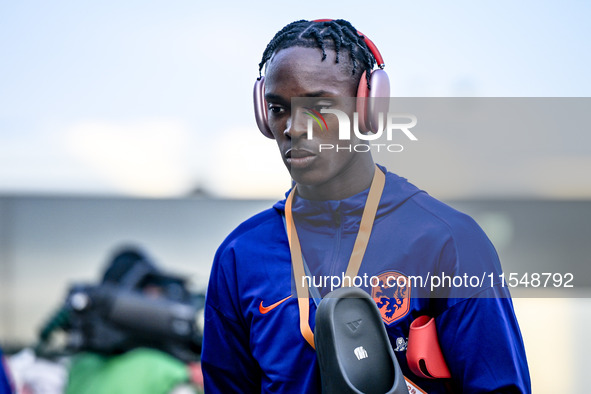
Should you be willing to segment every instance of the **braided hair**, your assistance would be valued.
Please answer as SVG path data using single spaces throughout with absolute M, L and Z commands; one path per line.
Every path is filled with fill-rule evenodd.
M 342 52 L 347 50 L 352 64 L 352 75 L 356 74 L 359 68 L 366 72 L 367 83 L 369 88 L 370 75 L 376 60 L 364 40 L 364 36 L 359 35 L 357 31 L 347 20 L 337 20 L 318 22 L 302 20 L 290 23 L 278 32 L 269 43 L 263 53 L 262 59 L 259 65 L 259 76 L 261 76 L 262 70 L 273 54 L 283 49 L 294 47 L 319 48 L 322 52 L 322 62 L 327 58 L 326 49 L 334 49 L 336 56 L 336 63 L 339 63 Z

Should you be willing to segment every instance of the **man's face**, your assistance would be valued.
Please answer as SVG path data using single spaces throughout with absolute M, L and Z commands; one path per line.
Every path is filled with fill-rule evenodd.
M 295 97 L 306 97 L 313 98 L 314 109 L 319 112 L 321 108 L 330 108 L 339 109 L 349 114 L 352 121 L 355 107 L 354 100 L 344 98 L 356 97 L 358 75 L 355 79 L 351 74 L 352 66 L 347 53 L 341 52 L 339 64 L 335 62 L 335 51 L 326 49 L 327 57 L 323 62 L 321 58 L 321 50 L 317 48 L 292 47 L 278 51 L 268 63 L 265 81 L 265 98 L 268 104 L 268 116 L 270 128 L 276 140 L 284 162 L 292 177 L 299 185 L 320 186 L 328 182 L 348 182 L 347 177 L 355 172 L 350 170 L 361 160 L 361 154 L 352 150 L 320 149 L 321 144 L 348 146 L 361 142 L 355 138 L 345 141 L 339 141 L 337 116 L 330 114 L 323 115 L 329 129 L 323 130 L 315 125 L 312 139 L 308 139 L 308 122 L 309 116 L 305 114 L 305 108 L 292 108 L 291 99 Z

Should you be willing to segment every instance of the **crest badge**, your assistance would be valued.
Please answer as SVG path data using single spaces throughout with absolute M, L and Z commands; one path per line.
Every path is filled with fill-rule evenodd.
M 410 296 L 411 288 L 407 277 L 399 272 L 390 271 L 380 274 L 378 277 L 379 281 L 378 286 L 372 288 L 372 297 L 376 303 L 380 311 L 383 321 L 388 325 L 401 318 L 409 312 L 410 308 Z

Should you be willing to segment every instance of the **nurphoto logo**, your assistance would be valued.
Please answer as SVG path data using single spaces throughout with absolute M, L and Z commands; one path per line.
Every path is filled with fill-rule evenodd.
M 307 138 L 311 140 L 314 136 L 314 128 L 318 132 L 323 133 L 335 130 L 329 130 L 329 126 L 334 129 L 335 121 L 329 117 L 336 117 L 338 128 L 338 137 L 339 143 L 323 143 L 319 145 L 319 152 L 327 150 L 365 152 L 371 149 L 396 153 L 404 151 L 404 146 L 399 143 L 401 138 L 411 141 L 419 140 L 410 130 L 417 125 L 417 117 L 410 113 L 395 113 L 386 111 L 382 112 L 375 111 L 370 123 L 373 126 L 371 132 L 364 132 L 365 127 L 360 127 L 360 124 L 369 124 L 367 119 L 362 119 L 357 111 L 352 112 L 352 120 L 350 119 L 351 111 L 347 112 L 336 108 L 332 105 L 323 106 L 310 101 L 303 101 L 299 105 L 303 110 L 303 114 L 307 115 Z M 381 101 L 381 108 L 388 108 L 387 101 Z M 350 143 L 354 136 L 360 143 Z M 398 143 L 393 143 L 396 138 Z M 389 98 L 379 98 L 387 100 Z

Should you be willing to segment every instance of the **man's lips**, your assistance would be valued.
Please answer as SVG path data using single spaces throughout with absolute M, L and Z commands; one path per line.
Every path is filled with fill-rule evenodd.
M 308 150 L 295 148 L 296 149 L 289 149 L 285 152 L 285 156 L 292 169 L 295 168 L 301 169 L 307 167 L 316 158 L 316 154 Z
M 312 151 L 305 149 L 298 148 L 294 148 L 292 149 L 288 149 L 285 154 L 286 158 L 304 158 L 309 156 L 313 156 L 315 155 Z

